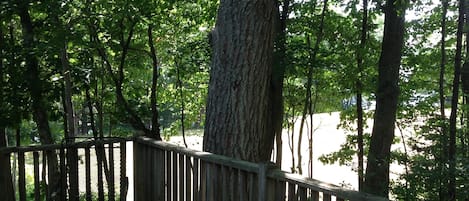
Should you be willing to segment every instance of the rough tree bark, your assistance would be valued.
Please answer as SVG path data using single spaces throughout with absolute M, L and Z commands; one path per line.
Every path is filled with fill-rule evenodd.
M 23 40 L 23 46 L 27 53 L 25 55 L 26 69 L 26 78 L 28 82 L 28 87 L 32 102 L 31 107 L 34 121 L 36 122 L 40 139 L 42 144 L 54 144 L 49 125 L 46 103 L 43 94 L 43 88 L 42 84 L 43 82 L 40 77 L 40 73 L 38 60 L 36 56 L 35 48 L 33 23 L 32 22 L 29 14 L 28 1 L 22 1 L 18 3 L 18 15 L 19 13 L 22 28 Z M 59 181 L 58 162 L 56 152 L 47 151 L 48 165 L 48 179 L 49 183 L 48 192 L 49 195 L 58 195 L 59 189 Z M 51 197 L 51 201 L 57 199 L 56 197 Z
M 388 197 L 389 189 L 389 174 L 390 150 L 394 135 L 399 89 L 398 83 L 399 77 L 399 67 L 401 62 L 404 34 L 404 21 L 405 7 L 397 0 L 387 0 L 383 8 L 385 16 L 384 29 L 384 34 L 382 44 L 382 49 L 379 61 L 378 74 L 378 86 L 376 94 L 376 108 L 370 148 L 368 156 L 367 165 L 363 190 L 370 193 L 385 197 Z
M 207 151 L 253 162 L 266 162 L 270 160 L 274 137 L 272 125 L 272 105 L 270 95 L 274 34 L 274 24 L 278 16 L 275 1 L 269 0 L 252 0 L 248 1 L 226 0 L 221 0 L 220 3 L 216 25 L 211 35 L 213 54 L 208 95 L 205 133 L 204 138 L 204 150 Z

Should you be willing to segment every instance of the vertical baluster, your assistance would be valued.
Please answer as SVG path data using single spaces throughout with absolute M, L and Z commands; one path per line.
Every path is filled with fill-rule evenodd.
M 221 166 L 217 164 L 211 164 L 212 180 L 212 184 L 213 200 L 216 201 L 221 200 L 221 198 L 220 196 L 221 194 L 220 189 L 221 191 L 220 182 L 221 177 L 220 172 L 220 168 Z
M 34 175 L 34 197 L 35 201 L 39 201 L 40 199 L 40 184 L 39 177 L 40 179 L 39 172 L 39 153 L 37 152 L 33 152 L 33 157 Z
M 191 200 L 195 201 L 199 201 L 199 167 L 199 159 L 197 158 L 193 158 L 193 199 Z
M 60 200 L 65 201 L 67 198 L 67 174 L 66 165 L 65 148 L 62 144 L 62 146 L 60 150 L 60 181 L 61 185 L 60 194 Z
M 185 191 L 186 189 L 186 201 L 191 201 L 192 187 L 191 188 L 192 178 L 192 163 L 190 155 L 185 157 L 186 179 L 186 186 Z
M 230 201 L 235 201 L 236 199 L 236 192 L 235 194 L 236 190 L 235 189 L 237 185 L 236 183 L 236 179 L 234 178 L 238 178 L 236 176 L 235 169 L 231 168 L 229 170 L 229 180 L 230 184 L 229 188 L 230 196 Z
M 114 148 L 113 143 L 109 143 L 108 145 L 109 163 L 109 176 L 108 189 L 108 193 L 109 201 L 115 201 L 115 187 L 114 168 Z
M 172 189 L 172 180 L 173 168 L 171 167 L 172 163 L 171 157 L 172 159 L 172 154 L 170 151 L 166 151 L 166 199 L 167 201 L 171 201 Z
M 173 154 L 173 182 L 172 180 L 173 186 L 173 201 L 179 201 L 178 198 L 178 164 L 177 166 L 178 158 L 178 154 L 175 152 L 171 153 Z
M 213 201 L 215 200 L 214 193 L 215 189 L 214 191 L 215 184 L 214 181 L 215 177 L 213 169 L 215 169 L 213 164 L 207 163 L 205 163 L 206 173 L 206 190 L 207 196 L 206 200 L 209 201 Z
M 319 201 L 319 193 L 320 192 L 313 190 L 311 192 L 311 200 L 314 201 Z
M 19 153 L 18 151 L 18 166 L 19 170 L 18 174 L 19 178 L 18 183 L 19 187 L 19 200 L 22 201 L 26 201 L 26 189 L 25 170 L 25 157 L 24 152 L 20 151 Z
M 69 200 L 72 201 L 79 201 L 79 191 L 78 160 L 78 152 L 77 148 L 73 147 L 73 145 L 68 145 L 67 154 L 68 173 L 69 191 Z
M 305 187 L 301 186 L 299 186 L 298 191 L 299 200 L 302 201 L 307 201 L 307 192 Z
M 284 181 L 276 181 L 276 196 L 275 200 L 278 201 L 285 201 L 286 186 L 286 182 Z
M 126 173 L 126 141 L 122 141 L 121 143 L 120 141 L 120 201 L 126 201 L 128 188 L 128 179 Z
M 255 200 L 257 196 L 256 192 L 256 188 L 258 188 L 257 183 L 255 181 L 255 175 L 252 173 L 245 172 L 248 178 L 248 195 L 250 201 L 254 201 Z
M 267 179 L 266 176 L 267 169 L 267 165 L 265 164 L 259 164 L 259 168 L 257 176 L 258 182 L 258 199 L 259 201 L 263 201 L 266 200 Z
M 246 189 L 246 182 L 244 172 L 242 170 L 238 169 L 238 187 L 239 193 L 238 191 L 240 198 L 239 196 L 239 200 L 247 200 Z
M 184 172 L 185 168 L 184 163 L 184 156 L 181 152 L 179 155 L 179 168 L 178 166 L 179 174 L 179 201 L 184 201 L 185 190 L 183 189 L 185 188 L 184 183 L 185 183 L 184 180 L 185 176 Z
M 199 200 L 202 201 L 207 201 L 208 199 L 208 193 L 207 189 L 208 183 L 207 164 L 205 160 L 200 159 L 200 181 Z
M 221 187 L 221 196 L 221 200 L 228 201 L 229 197 L 228 188 L 227 189 L 228 185 L 227 171 L 225 166 L 221 165 L 220 166 L 220 170 L 218 178 L 220 179 L 219 183 L 221 183 L 221 186 L 220 185 L 219 188 Z
M 295 184 L 289 183 L 288 184 L 288 201 L 297 201 L 296 186 Z
M 90 147 L 86 147 L 85 150 L 85 179 L 86 197 L 86 201 L 90 201 L 92 200 L 91 185 L 91 171 L 90 152 Z
M 324 192 L 323 193 L 323 201 L 331 201 L 331 194 Z
M 147 164 L 149 165 L 149 171 L 147 172 L 147 176 L 146 180 L 148 181 L 148 186 L 152 188 L 148 188 L 148 192 L 151 200 L 158 200 L 158 199 L 159 184 L 158 171 L 157 166 L 158 168 L 158 164 L 160 162 L 158 156 L 159 149 L 157 148 L 152 148 L 154 147 L 148 149 L 148 158 L 147 160 L 151 163 Z
M 98 176 L 97 180 L 98 184 L 98 201 L 104 201 L 104 193 L 103 174 L 103 158 L 101 157 L 105 156 L 103 147 L 102 142 L 101 140 L 98 140 L 95 146 L 96 146 L 95 152 L 97 161 L 97 176 Z
M 47 156 L 46 151 L 42 151 L 42 183 L 44 184 L 45 188 L 45 194 L 46 200 L 50 200 L 50 193 L 48 185 L 46 185 L 46 180 L 47 182 L 46 175 L 48 174 L 47 169 Z

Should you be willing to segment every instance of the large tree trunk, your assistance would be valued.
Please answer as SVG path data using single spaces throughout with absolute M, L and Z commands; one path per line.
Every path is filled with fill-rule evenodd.
M 387 197 L 389 192 L 389 174 L 390 152 L 391 145 L 394 137 L 394 133 L 398 100 L 399 90 L 398 82 L 399 78 L 399 67 L 401 63 L 401 59 L 404 35 L 404 17 L 405 9 L 402 4 L 397 5 L 397 0 L 387 0 L 383 9 L 385 14 L 384 31 L 382 46 L 382 50 L 379 62 L 378 77 L 378 87 L 376 95 L 376 109 L 369 153 L 368 158 L 363 191 L 382 196 Z
M 274 33 L 274 24 L 278 12 L 274 1 L 264 0 L 239 1 L 235 0 L 221 0 L 219 8 L 216 26 L 211 33 L 213 52 L 208 95 L 205 133 L 204 138 L 204 150 L 211 152 L 254 162 L 265 162 L 270 160 L 274 136 L 272 125 L 272 105 L 270 95 Z
M 36 57 L 33 26 L 29 13 L 27 1 L 21 1 L 18 5 L 18 15 L 19 13 L 22 28 L 23 38 L 23 43 L 24 49 L 28 52 L 25 54 L 26 68 L 27 68 L 26 77 L 32 102 L 32 106 L 33 118 L 36 123 L 42 144 L 54 144 L 49 125 L 46 103 L 42 93 L 43 89 L 42 84 L 43 82 L 40 78 L 40 74 L 38 61 Z M 57 156 L 55 152 L 47 152 L 48 163 L 49 195 L 58 195 L 59 190 L 59 177 Z M 58 197 L 51 197 L 51 200 L 55 200 Z

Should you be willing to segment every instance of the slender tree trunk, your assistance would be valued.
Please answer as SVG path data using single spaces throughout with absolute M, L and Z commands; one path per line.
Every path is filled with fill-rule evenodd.
M 0 185 L 2 188 L 2 200 L 9 201 L 14 201 L 15 199 L 14 195 L 13 182 L 11 174 L 10 154 L 5 154 L 1 153 L 0 156 L 0 167 L 2 167 L 0 171 Z M 4 127 L 0 127 L 0 148 L 3 148 L 7 146 L 6 139 L 6 134 L 5 129 Z
M 440 159 L 437 164 L 439 171 L 439 180 L 440 185 L 439 190 L 439 200 L 442 201 L 445 199 L 445 195 L 444 190 L 446 174 L 443 167 L 447 157 L 447 153 L 446 149 L 447 145 L 447 123 L 446 125 L 447 120 L 445 112 L 445 94 L 444 90 L 445 86 L 445 82 L 444 78 L 445 76 L 446 54 L 446 21 L 448 5 L 448 0 L 442 0 L 441 32 L 441 44 L 440 48 L 441 54 L 440 68 L 439 79 L 439 90 L 440 112 L 441 125 L 440 144 Z
M 276 138 L 276 158 L 275 162 L 278 167 L 281 167 L 282 161 L 283 152 L 282 145 L 282 133 L 283 125 L 284 107 L 283 90 L 285 71 L 287 63 L 286 60 L 286 23 L 288 18 L 289 12 L 290 0 L 282 0 L 281 2 L 282 12 L 279 12 L 279 17 L 277 34 L 275 43 L 274 56 L 275 54 L 272 76 L 271 96 L 272 106 L 272 124 L 274 128 L 274 134 Z
M 456 200 L 456 173 L 455 175 L 456 167 L 456 152 L 457 116 L 459 94 L 462 57 L 462 51 L 463 35 L 464 23 L 465 5 L 464 0 L 459 0 L 459 11 L 458 24 L 456 44 L 456 48 L 454 68 L 454 73 L 452 94 L 451 109 L 450 119 L 449 126 L 449 133 L 448 156 L 448 177 L 447 196 L 446 200 L 451 201 Z M 469 65 L 466 61 L 464 65 Z
M 301 142 L 303 134 L 304 124 L 307 117 L 308 112 L 312 113 L 311 109 L 312 99 L 311 100 L 312 94 L 312 84 L 314 67 L 316 60 L 317 51 L 319 50 L 319 46 L 322 40 L 323 34 L 324 25 L 325 17 L 326 11 L 327 13 L 328 0 L 324 0 L 323 5 L 323 9 L 321 15 L 320 24 L 318 30 L 318 34 L 316 38 L 315 44 L 312 50 L 309 50 L 309 65 L 307 78 L 306 91 L 306 98 L 300 125 L 299 133 L 298 148 L 297 146 L 298 152 L 298 163 L 297 167 L 300 174 L 302 174 L 302 169 L 301 165 L 302 161 L 301 152 Z M 308 49 L 311 45 L 309 34 L 307 37 Z
M 151 99 L 152 122 L 152 126 L 151 130 L 154 136 L 160 136 L 160 131 L 158 107 L 157 98 L 157 87 L 159 74 L 158 69 L 158 58 L 156 52 L 156 50 L 154 46 L 152 28 L 153 30 L 153 25 L 149 25 L 148 30 L 148 37 L 152 62 L 152 82 L 150 99 Z
M 357 68 L 358 74 L 357 72 L 356 89 L 356 96 L 357 102 L 356 106 L 357 118 L 357 141 L 358 151 L 357 155 L 358 159 L 358 181 L 359 191 L 363 191 L 364 173 L 364 154 L 363 129 L 364 125 L 363 120 L 362 94 L 363 88 L 362 78 L 363 68 L 363 61 L 366 45 L 367 36 L 368 6 L 368 0 L 363 0 L 363 15 L 361 27 L 361 31 L 360 46 L 357 52 Z
M 216 25 L 211 33 L 213 53 L 208 94 L 206 122 L 204 141 L 204 150 L 210 152 L 229 156 L 253 162 L 266 162 L 270 160 L 273 145 L 274 135 L 272 124 L 272 105 L 270 97 L 274 37 L 274 25 L 278 10 L 273 0 L 262 0 L 240 1 L 234 0 L 221 0 Z
M 35 50 L 33 25 L 29 13 L 28 6 L 28 2 L 22 0 L 18 5 L 18 14 L 19 14 L 22 27 L 23 39 L 23 43 L 24 49 L 28 52 L 25 55 L 26 66 L 27 70 L 26 74 L 30 94 L 32 102 L 32 106 L 33 118 L 36 123 L 42 144 L 52 144 L 54 143 L 49 126 L 46 103 L 42 93 L 43 89 L 42 84 L 43 82 L 40 78 L 39 66 Z M 59 185 L 59 177 L 57 155 L 53 152 L 48 152 L 47 155 L 48 160 L 49 186 L 49 195 L 57 195 L 60 190 Z M 51 201 L 57 199 L 57 197 L 51 197 Z
M 131 22 L 128 32 L 127 36 L 125 36 L 124 31 L 125 30 L 124 19 L 120 19 L 119 23 L 121 31 L 120 36 L 120 44 L 121 50 L 120 61 L 118 67 L 117 73 L 113 71 L 113 67 L 109 60 L 108 55 L 103 47 L 101 47 L 102 43 L 99 39 L 96 25 L 90 25 L 90 35 L 93 39 L 93 42 L 98 43 L 97 50 L 99 54 L 105 63 L 105 66 L 108 73 L 115 85 L 116 100 L 118 107 L 127 113 L 126 121 L 136 130 L 147 136 L 152 137 L 161 141 L 161 137 L 159 135 L 155 136 L 151 129 L 147 128 L 140 117 L 137 113 L 129 104 L 124 96 L 122 87 L 124 79 L 124 70 L 126 59 L 133 36 L 135 29 L 136 21 Z
M 399 67 L 401 63 L 401 59 L 404 37 L 404 21 L 405 9 L 402 4 L 397 5 L 397 0 L 387 0 L 383 9 L 385 14 L 384 33 L 378 71 L 378 87 L 376 95 L 376 108 L 372 133 L 370 148 L 368 156 L 367 165 L 363 190 L 367 192 L 381 196 L 388 197 L 389 189 L 389 176 L 390 150 L 394 135 L 399 89 L 398 83 L 399 77 Z
M 177 88 L 179 92 L 180 97 L 180 101 L 181 109 L 180 108 L 181 115 L 181 119 L 180 117 L 181 123 L 181 129 L 183 140 L 183 142 L 186 148 L 188 147 L 186 140 L 185 129 L 185 105 L 183 91 L 183 84 L 182 84 L 180 68 L 179 64 L 176 60 L 175 62 L 176 70 Z
M 5 201 L 14 201 L 15 199 L 14 195 L 13 182 L 11 174 L 10 154 L 6 154 L 0 153 L 0 185 L 2 188 L 4 193 L 3 194 L 2 199 L 5 199 Z M 4 68 L 3 61 L 5 57 L 3 48 L 5 47 L 3 29 L 2 19 L 0 19 L 0 97 L 0 104 L 3 105 L 4 103 L 3 98 L 5 94 L 3 90 L 4 84 Z M 0 148 L 3 148 L 7 146 L 6 137 L 5 127 L 2 125 L 0 127 Z M 0 124 L 3 124 L 1 121 Z

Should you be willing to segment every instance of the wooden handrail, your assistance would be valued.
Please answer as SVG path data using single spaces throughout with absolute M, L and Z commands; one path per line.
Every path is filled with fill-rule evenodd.
M 85 148 L 97 145 L 100 145 L 112 143 L 117 143 L 125 141 L 132 141 L 132 138 L 102 138 L 104 139 L 100 139 L 96 140 L 92 139 L 84 141 L 76 142 L 68 144 L 65 143 L 59 144 L 35 145 L 18 147 L 8 147 L 0 148 L 0 154 L 5 154 L 21 152 L 47 151 L 56 150 L 63 148 Z
M 309 178 L 296 174 L 289 173 L 278 169 L 274 169 L 269 171 L 267 177 L 270 179 L 283 181 L 307 188 L 317 191 L 321 192 L 325 192 L 329 194 L 349 200 L 354 201 L 389 201 L 389 199 L 384 198 L 365 193 L 352 190 L 348 189 L 332 184 L 320 181 L 315 179 Z
M 250 172 L 257 173 L 259 169 L 259 165 L 258 164 L 240 160 L 220 155 L 214 154 L 207 152 L 200 151 L 187 148 L 173 144 L 161 141 L 146 137 L 139 137 L 134 140 L 134 142 L 141 143 L 146 145 L 152 147 L 167 151 L 171 151 L 183 154 L 184 155 L 199 159 L 203 159 L 205 161 L 215 164 L 232 167 L 238 169 Z

